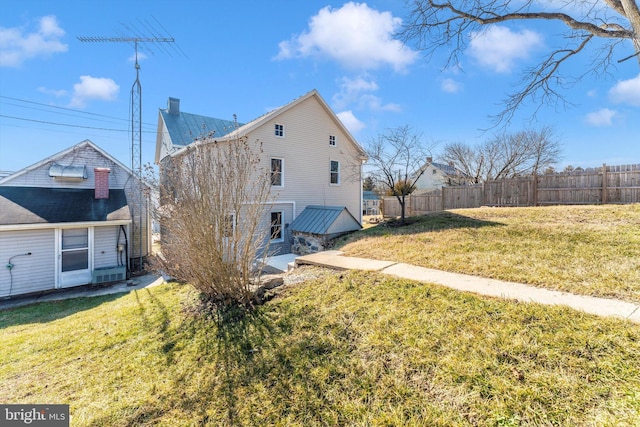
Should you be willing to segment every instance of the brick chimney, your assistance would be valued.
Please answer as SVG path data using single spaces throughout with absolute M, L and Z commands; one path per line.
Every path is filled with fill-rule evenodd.
M 433 158 L 429 156 L 429 157 L 426 158 L 427 162 L 427 163 L 431 164 L 433 160 Z
M 95 199 L 109 199 L 109 180 L 110 168 L 94 168 L 95 180 Z

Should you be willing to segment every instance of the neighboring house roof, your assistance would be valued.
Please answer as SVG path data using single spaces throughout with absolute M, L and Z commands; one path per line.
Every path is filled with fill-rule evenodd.
M 346 232 L 359 230 L 361 226 L 358 221 L 354 218 L 345 206 L 326 206 L 308 205 L 302 212 L 290 225 L 290 229 L 295 232 L 300 232 L 321 235 L 341 234 Z
M 433 162 L 429 163 L 434 167 L 441 170 L 445 175 L 455 175 L 459 173 L 456 168 L 450 165 L 441 163 Z
M 36 187 L 20 187 L 0 186 L 0 225 L 32 224 L 37 223 L 58 223 L 130 220 L 131 217 L 124 190 L 118 189 L 109 189 L 109 199 L 95 199 L 95 190 L 91 189 L 48 188 Z
M 359 144 L 315 89 L 287 104 L 261 116 L 254 120 L 237 128 L 232 128 L 231 132 L 221 134 L 216 133 L 211 140 L 222 141 L 227 141 L 236 139 L 246 135 L 252 131 L 289 110 L 309 98 L 315 97 L 326 112 L 347 137 L 350 142 L 355 146 L 360 156 L 360 160 L 366 160 L 368 157 L 365 151 Z M 172 144 L 177 145 L 174 141 L 172 132 L 169 128 L 174 125 L 166 122 L 165 123 L 172 139 Z M 182 148 L 170 154 L 173 155 L 178 155 L 186 148 Z M 186 114 L 181 112 L 180 115 Z
M 363 191 L 363 200 L 379 200 L 380 198 L 378 194 L 374 191 Z
M 106 158 L 132 175 L 134 175 L 130 168 L 126 166 L 115 158 L 99 147 L 91 141 L 87 139 L 75 145 L 35 163 L 16 172 L 1 179 L 0 180 L 0 184 L 3 184 L 12 180 L 28 172 L 39 168 L 44 165 L 48 164 L 84 146 L 90 146 Z M 142 182 L 147 186 L 149 185 L 143 181 Z

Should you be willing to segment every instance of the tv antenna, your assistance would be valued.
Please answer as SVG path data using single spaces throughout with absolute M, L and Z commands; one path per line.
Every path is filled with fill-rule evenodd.
M 133 246 L 129 256 L 132 260 L 131 271 L 142 272 L 144 238 L 150 239 L 143 231 L 142 225 L 147 224 L 146 231 L 151 228 L 148 222 L 149 215 L 143 219 L 145 208 L 145 199 L 142 176 L 142 88 L 139 73 L 141 68 L 138 61 L 138 52 L 142 45 L 174 43 L 175 39 L 171 37 L 161 37 L 159 32 L 154 29 L 148 22 L 141 23 L 146 30 L 152 33 L 153 37 L 144 37 L 139 35 L 140 31 L 136 27 L 130 28 L 123 25 L 128 31 L 133 32 L 134 36 L 100 37 L 102 36 L 76 37 L 80 42 L 119 43 L 133 44 L 135 52 L 135 63 L 136 77 L 131 89 L 131 115 L 130 119 L 131 129 L 131 169 L 138 181 L 133 185 L 137 187 L 130 207 L 132 207 L 133 230 L 131 238 Z M 169 53 L 166 49 L 162 48 L 164 52 Z M 160 23 L 156 21 L 161 28 Z

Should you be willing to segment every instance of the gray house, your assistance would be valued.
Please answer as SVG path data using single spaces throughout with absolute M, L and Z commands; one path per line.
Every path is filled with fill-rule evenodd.
M 127 278 L 131 258 L 141 258 L 147 256 L 150 250 L 149 214 L 145 197 L 140 205 L 136 198 L 141 196 L 140 182 L 129 169 L 90 141 L 86 140 L 78 144 L 0 180 L 0 259 L 7 268 L 0 269 L 0 298 L 89 284 L 115 281 Z M 137 206 L 144 206 L 143 223 L 133 225 L 131 205 L 135 199 Z M 133 244 L 142 241 L 143 245 Z

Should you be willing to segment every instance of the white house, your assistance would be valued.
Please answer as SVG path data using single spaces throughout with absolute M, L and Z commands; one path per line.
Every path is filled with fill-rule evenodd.
M 462 172 L 450 165 L 441 163 L 433 162 L 432 157 L 427 157 L 425 165 L 420 169 L 423 171 L 422 175 L 416 183 L 416 191 L 425 191 L 439 189 L 444 186 L 461 185 L 468 185 L 468 177 Z
M 314 206 L 314 211 L 308 210 L 305 215 L 318 212 L 318 207 L 327 207 L 327 211 L 323 217 L 327 220 L 334 218 L 336 209 L 344 208 L 349 215 L 339 216 L 354 219 L 350 225 L 340 224 L 343 232 L 360 229 L 362 218 L 362 166 L 368 156 L 315 89 L 298 98 L 246 124 L 210 118 L 182 112 L 179 99 L 170 98 L 168 108 L 160 110 L 156 146 L 156 163 L 160 165 L 161 180 L 163 164 L 179 154 L 182 148 L 192 143 L 196 137 L 212 135 L 218 142 L 233 141 L 240 137 L 246 137 L 248 142 L 259 141 L 262 145 L 261 163 L 272 166 L 272 195 L 275 199 L 268 218 L 274 228 L 283 230 L 270 244 L 271 251 L 282 254 L 291 252 L 294 237 L 290 225 L 309 206 Z M 299 224 L 311 223 L 299 220 Z M 296 231 L 304 233 L 304 229 Z
M 149 217 L 146 203 L 140 204 L 136 202 L 135 207 L 144 206 L 143 224 L 133 227 L 131 206 L 140 194 L 140 183 L 128 168 L 90 141 L 86 140 L 0 180 L 0 259 L 6 268 L 0 268 L 0 297 L 39 292 L 88 284 L 108 282 L 126 279 L 131 257 L 145 257 L 150 249 Z

